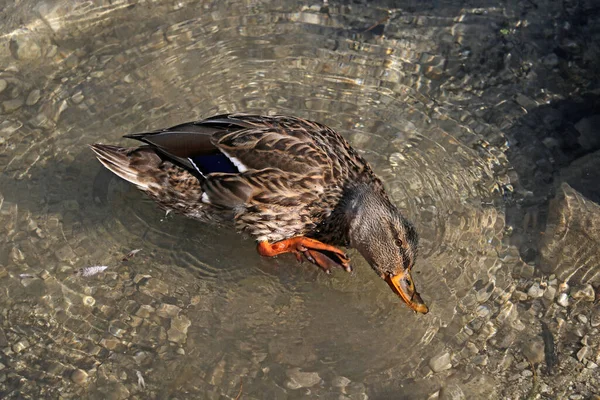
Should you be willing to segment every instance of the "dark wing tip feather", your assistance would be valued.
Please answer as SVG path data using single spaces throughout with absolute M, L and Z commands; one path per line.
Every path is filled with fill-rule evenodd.
M 143 137 L 149 133 L 133 133 L 129 134 L 123 135 L 123 138 L 133 139 L 138 140 L 142 140 Z

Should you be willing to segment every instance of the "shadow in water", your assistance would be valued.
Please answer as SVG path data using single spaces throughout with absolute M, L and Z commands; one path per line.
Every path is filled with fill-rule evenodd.
M 514 197 L 507 199 L 507 224 L 515 227 L 510 242 L 519 248 L 524 262 L 539 262 L 539 249 L 540 241 L 545 233 L 550 201 L 554 198 L 560 185 L 565 182 L 590 200 L 600 204 L 600 112 L 600 95 L 589 93 L 584 95 L 543 105 L 529 111 L 505 132 L 510 141 L 510 148 L 507 153 L 517 179 L 513 181 L 516 191 Z

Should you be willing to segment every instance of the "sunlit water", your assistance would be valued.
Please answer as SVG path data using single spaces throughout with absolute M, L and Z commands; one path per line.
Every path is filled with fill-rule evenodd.
M 430 359 L 448 352 L 456 369 L 452 382 L 472 381 L 464 348 L 468 338 L 483 343 L 508 321 L 519 328 L 508 299 L 520 261 L 516 250 L 502 240 L 505 231 L 504 200 L 511 190 L 505 151 L 508 145 L 497 125 L 489 125 L 476 114 L 480 106 L 503 101 L 502 92 L 482 96 L 483 83 L 459 71 L 471 48 L 486 35 L 496 35 L 503 11 L 482 3 L 482 9 L 452 7 L 444 2 L 404 4 L 402 10 L 380 5 L 270 1 L 182 1 L 40 4 L 3 17 L 0 81 L 0 233 L 0 315 L 10 369 L 0 370 L 0 392 L 10 396 L 121 397 L 129 394 L 144 398 L 182 398 L 198 396 L 235 398 L 241 388 L 244 398 L 335 398 L 343 392 L 352 398 L 426 396 L 446 383 L 430 370 Z M 351 252 L 356 268 L 352 275 L 337 270 L 330 278 L 310 264 L 298 265 L 291 255 L 267 260 L 257 256 L 253 242 L 232 232 L 165 214 L 134 189 L 105 172 L 86 146 L 94 142 L 126 144 L 123 134 L 168 126 L 221 113 L 238 111 L 289 114 L 322 122 L 341 132 L 372 164 L 395 201 L 416 224 L 422 237 L 415 282 L 432 312 L 416 316 L 394 296 L 356 252 Z M 294 388 L 293 369 L 317 373 L 322 381 L 307 388 Z M 107 270 L 91 278 L 75 274 L 79 267 L 106 265 Z M 90 374 L 86 384 L 70 383 L 77 368 Z M 143 249 L 127 262 L 121 259 L 132 249 Z M 497 384 L 492 375 L 481 378 L 490 388 Z M 472 385 L 461 388 L 467 396 L 480 390 Z M 137 370 L 145 379 L 145 387 L 138 382 Z

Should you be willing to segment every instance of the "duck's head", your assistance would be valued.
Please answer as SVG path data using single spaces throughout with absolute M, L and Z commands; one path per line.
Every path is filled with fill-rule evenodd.
M 418 244 L 418 235 L 414 227 L 388 199 L 385 195 L 368 191 L 362 193 L 354 199 L 352 209 L 352 220 L 349 233 L 351 245 L 359 251 L 379 276 L 385 280 L 396 294 L 414 311 L 425 314 L 429 311 L 416 289 L 411 275 L 411 271 L 416 259 Z

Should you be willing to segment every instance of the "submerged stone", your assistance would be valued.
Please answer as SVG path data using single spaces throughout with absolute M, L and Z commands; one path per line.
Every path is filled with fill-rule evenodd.
M 429 365 L 433 372 L 440 372 L 452 368 L 451 359 L 450 353 L 444 352 L 438 355 L 431 358 L 429 362 Z
M 571 294 L 572 298 L 576 300 L 581 300 L 589 302 L 595 301 L 595 290 L 591 284 L 587 284 L 582 286 L 576 287 L 572 289 Z
M 75 383 L 79 385 L 83 385 L 87 382 L 88 378 L 88 374 L 84 370 L 78 369 L 74 370 L 71 375 L 71 380 Z
M 319 383 L 322 380 L 317 372 L 304 372 L 297 368 L 293 368 L 286 371 L 286 375 L 288 376 L 288 380 L 285 384 L 286 387 L 293 390 L 302 388 L 311 387 Z

